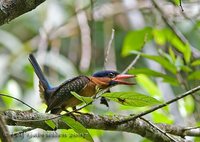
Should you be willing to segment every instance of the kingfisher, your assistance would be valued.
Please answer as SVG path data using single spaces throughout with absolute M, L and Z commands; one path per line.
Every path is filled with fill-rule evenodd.
M 86 97 L 90 97 L 95 96 L 98 92 L 100 90 L 107 89 L 116 85 L 134 85 L 134 83 L 133 83 L 125 81 L 123 80 L 126 79 L 135 77 L 134 75 L 122 74 L 116 71 L 110 70 L 106 70 L 97 72 L 90 76 L 81 75 L 68 80 L 62 83 L 61 85 L 54 87 L 51 86 L 45 77 L 36 59 L 33 54 L 29 54 L 29 60 L 32 65 L 35 72 L 39 79 L 39 88 L 40 96 L 47 106 L 45 113 L 46 111 L 46 113 L 50 111 L 50 113 L 55 114 L 59 114 L 63 111 L 66 111 L 68 107 L 74 108 L 82 102 L 70 93 L 75 92 L 79 95 Z

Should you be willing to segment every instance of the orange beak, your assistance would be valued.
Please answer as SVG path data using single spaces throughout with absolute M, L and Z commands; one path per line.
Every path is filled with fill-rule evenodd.
M 120 74 L 118 75 L 114 78 L 111 80 L 113 81 L 117 83 L 118 84 L 129 85 L 133 85 L 136 83 L 127 82 L 123 80 L 126 79 L 137 77 L 135 75 L 121 74 Z

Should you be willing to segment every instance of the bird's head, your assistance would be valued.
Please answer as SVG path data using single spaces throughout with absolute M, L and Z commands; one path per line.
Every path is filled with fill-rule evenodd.
M 103 89 L 111 87 L 117 85 L 134 85 L 135 83 L 128 82 L 123 79 L 126 79 L 135 77 L 134 75 L 122 74 L 121 74 L 116 71 L 108 70 L 104 70 L 106 71 L 100 71 L 93 74 L 91 78 L 93 82 L 99 86 L 99 88 Z

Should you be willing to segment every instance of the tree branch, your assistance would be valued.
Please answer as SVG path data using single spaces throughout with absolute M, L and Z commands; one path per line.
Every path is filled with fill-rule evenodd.
M 8 130 L 6 126 L 6 124 L 3 118 L 0 116 L 0 140 L 4 141 L 5 142 L 11 142 L 12 140 L 10 135 L 9 134 Z
M 184 93 L 179 95 L 175 98 L 168 101 L 164 103 L 154 107 L 141 113 L 134 115 L 131 116 L 127 118 L 116 121 L 115 123 L 120 124 L 127 122 L 131 120 L 133 120 L 143 116 L 157 110 L 166 106 L 179 100 L 198 91 L 200 90 L 200 86 L 198 86 Z
M 135 133 L 142 136 L 147 138 L 153 141 L 170 141 L 168 137 L 156 129 L 151 125 L 145 121 L 139 118 L 135 120 L 132 120 L 122 124 L 115 124 L 115 121 L 120 119 L 124 119 L 126 117 L 117 115 L 113 116 L 103 116 L 91 114 L 90 115 L 86 114 L 81 114 L 83 115 L 75 115 L 76 119 L 83 125 L 87 128 L 90 129 L 108 130 L 113 131 L 120 131 L 124 132 Z M 46 121 L 38 121 L 38 120 L 42 119 L 46 119 L 51 118 L 56 116 L 52 114 L 50 114 L 40 113 L 28 111 L 12 110 L 7 110 L 5 111 L 1 111 L 0 114 L 5 120 L 7 123 L 7 125 L 18 126 L 23 126 L 35 128 L 40 128 L 44 130 L 53 130 L 44 122 Z M 185 141 L 181 137 L 187 136 L 200 136 L 200 129 L 196 127 L 195 132 L 193 129 L 189 129 L 179 126 L 163 124 L 154 124 L 165 132 L 169 134 L 172 134 L 180 137 L 178 137 L 172 137 L 178 141 Z M 53 121 L 57 124 L 57 129 L 69 129 L 69 127 L 63 122 L 62 122 L 61 118 L 57 118 Z
M 18 17 L 23 14 L 27 13 L 27 12 L 32 10 L 36 8 L 39 5 L 45 1 L 46 0 L 0 0 L 0 25 L 2 25 Z

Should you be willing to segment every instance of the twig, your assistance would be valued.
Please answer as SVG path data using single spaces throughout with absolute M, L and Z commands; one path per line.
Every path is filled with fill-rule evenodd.
M 108 58 L 109 53 L 112 46 L 113 38 L 114 40 L 115 31 L 113 28 L 112 31 L 111 36 L 109 41 L 108 46 L 106 49 L 105 55 L 104 66 L 106 65 Z
M 193 127 L 189 127 L 184 129 L 185 131 L 189 130 L 198 129 L 200 128 L 200 126 L 197 126 Z
M 200 86 L 197 86 L 197 87 L 190 90 L 182 94 L 177 97 L 166 102 L 162 104 L 152 108 L 143 112 L 139 114 L 137 114 L 133 116 L 131 116 L 125 119 L 116 121 L 115 123 L 118 124 L 125 123 L 129 121 L 134 120 L 145 115 L 150 113 L 154 111 L 164 107 L 183 98 L 200 90 Z
M 12 96 L 11 96 L 4 94 L 0 93 L 0 96 L 11 98 L 18 101 L 23 104 L 35 111 L 38 112 L 38 111 L 26 103 L 19 99 Z
M 151 126 L 156 129 L 160 132 L 167 137 L 173 142 L 178 142 L 175 140 L 165 132 L 157 126 L 149 121 L 142 117 L 139 118 L 141 119 L 147 123 Z
M 179 5 L 182 11 L 183 13 L 184 11 L 184 10 L 182 6 L 182 0 L 179 0 Z
M 198 136 L 199 138 L 200 134 L 200 130 L 198 125 L 197 127 L 195 127 L 185 128 L 183 131 L 183 136 L 188 136 L 186 135 L 193 136 Z
M 123 70 L 125 71 L 122 72 L 122 74 L 129 72 L 127 71 L 130 70 L 136 63 L 140 57 L 140 54 L 138 54 L 133 61 L 129 64 L 127 68 Z

